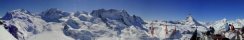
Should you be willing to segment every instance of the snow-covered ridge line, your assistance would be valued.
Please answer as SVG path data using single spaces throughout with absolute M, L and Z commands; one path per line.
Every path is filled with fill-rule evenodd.
M 3 27 L 10 27 L 10 28 L 6 30 L 14 30 L 12 29 L 16 30 L 10 33 L 13 34 L 14 34 L 15 38 L 19 40 L 31 40 L 36 39 L 34 40 L 50 35 L 46 32 L 55 33 L 60 33 L 58 35 L 65 36 L 64 39 L 68 39 L 85 40 L 90 40 L 101 39 L 105 39 L 100 37 L 103 37 L 112 38 L 114 35 L 114 39 L 118 39 L 120 36 L 120 34 L 124 34 L 123 30 L 126 28 L 134 27 L 131 29 L 134 29 L 143 30 L 140 32 L 137 32 L 143 34 L 142 32 L 147 30 L 145 26 L 142 26 L 146 23 L 139 17 L 134 15 L 132 16 L 131 16 L 124 10 L 119 10 L 111 9 L 107 10 L 103 9 L 94 10 L 94 11 L 90 13 L 86 12 L 65 12 L 60 10 L 56 8 L 52 8 L 35 15 L 28 11 L 23 9 L 19 9 L 7 12 L 2 18 L 1 18 L 6 26 Z M 53 38 L 56 40 L 61 37 L 56 37 L 58 38 Z M 52 36 L 56 36 L 57 34 L 56 34 Z M 15 28 L 12 28 L 13 27 Z M 107 33 L 104 33 L 105 32 Z M 80 36 L 77 36 L 78 35 Z M 70 37 L 72 38 L 69 38 Z
M 44 38 L 51 37 L 55 37 L 50 39 L 51 40 L 60 40 L 60 38 L 63 38 L 63 40 L 167 40 L 178 39 L 185 40 L 189 39 L 189 36 L 193 36 L 191 34 L 195 33 L 195 29 L 199 35 L 203 35 L 204 32 L 208 31 L 210 26 L 219 31 L 223 30 L 225 25 L 230 24 L 232 24 L 237 28 L 243 27 L 244 21 L 243 19 L 238 19 L 235 21 L 230 21 L 226 19 L 221 20 L 214 22 L 210 24 L 207 24 L 203 22 L 198 22 L 196 18 L 195 20 L 191 15 L 187 16 L 185 20 L 173 21 L 144 21 L 141 17 L 134 15 L 129 15 L 126 11 L 126 10 L 106 9 L 102 9 L 94 10 L 90 13 L 85 11 L 81 12 L 80 11 L 74 12 L 68 12 L 62 11 L 56 8 L 51 8 L 38 14 L 34 14 L 28 11 L 23 9 L 19 9 L 7 12 L 1 19 L 2 19 L 6 29 L 8 31 L 14 36 L 11 36 L 16 38 L 14 39 L 23 40 L 50 40 Z M 13 30 L 15 31 L 10 31 Z

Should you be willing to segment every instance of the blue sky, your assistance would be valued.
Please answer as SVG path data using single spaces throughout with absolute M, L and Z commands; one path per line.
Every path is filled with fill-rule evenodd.
M 104 8 L 105 9 L 121 9 L 127 10 L 129 14 L 139 16 L 146 20 L 156 20 L 154 19 L 163 20 L 180 20 L 185 19 L 186 15 L 187 16 L 190 12 L 194 18 L 201 21 L 212 21 L 219 20 L 225 18 L 229 20 L 239 19 L 237 18 L 243 19 L 244 17 L 244 1 L 240 0 L 0 0 L 0 16 L 2 16 L 8 11 L 10 11 L 16 9 L 25 9 L 32 12 L 41 12 L 46 10 L 50 8 L 58 8 L 61 10 L 70 12 L 81 11 L 85 11 L 90 12 L 93 10 Z

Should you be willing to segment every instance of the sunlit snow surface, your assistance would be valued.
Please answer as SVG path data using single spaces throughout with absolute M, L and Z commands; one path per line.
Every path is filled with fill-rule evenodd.
M 0 30 L 1 34 L 0 32 L 1 37 L 0 35 L 0 40 L 18 40 L 11 35 L 13 34 L 11 34 L 6 30 L 4 29 L 3 25 L 0 25 Z
M 0 35 L 0 40 L 17 40 L 15 39 L 22 40 L 189 40 L 191 37 L 194 30 L 197 30 L 198 35 L 203 36 L 202 33 L 207 31 L 209 26 L 211 26 L 215 28 L 217 32 L 215 33 L 222 33 L 217 31 L 225 30 L 224 29 L 224 25 L 225 27 L 227 22 L 228 23 L 235 24 L 233 25 L 237 27 L 235 28 L 240 28 L 244 22 L 243 19 L 238 19 L 235 21 L 230 21 L 226 19 L 221 20 L 208 24 L 203 22 L 199 22 L 191 16 L 187 16 L 185 20 L 175 21 L 166 21 L 162 20 L 154 21 L 147 21 L 142 19 L 138 16 L 133 15 L 129 15 L 125 10 L 121 10 L 109 9 L 110 10 L 103 9 L 93 10 L 91 13 L 87 12 L 66 12 L 55 8 L 52 8 L 45 11 L 38 13 L 31 13 L 28 11 L 23 9 L 19 9 L 7 12 L 7 14 L 2 17 L 3 21 L 6 26 L 1 25 L 0 30 L 1 34 Z M 14 32 L 8 32 L 9 30 L 13 30 L 13 28 L 6 29 L 3 27 L 9 27 L 11 26 L 9 25 L 14 25 L 10 27 L 12 27 L 19 29 L 18 30 Z M 152 30 L 149 27 L 155 28 Z M 151 33 L 151 31 L 154 31 L 154 34 Z M 12 35 L 12 34 L 16 34 L 17 35 Z M 165 33 L 168 32 L 168 34 Z M 16 36 L 18 37 L 13 37 Z

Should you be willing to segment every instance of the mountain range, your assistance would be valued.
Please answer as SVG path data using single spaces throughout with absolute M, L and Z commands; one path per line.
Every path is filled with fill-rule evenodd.
M 199 33 L 204 32 L 206 32 L 210 26 L 214 27 L 217 31 L 220 31 L 225 28 L 223 27 L 229 24 L 226 23 L 233 24 L 236 28 L 240 28 L 243 26 L 244 20 L 242 19 L 238 19 L 235 21 L 233 21 L 225 19 L 219 20 L 215 22 L 209 22 L 211 23 L 204 22 L 200 22 L 193 18 L 191 15 L 187 16 L 185 20 L 175 21 L 166 21 L 162 20 L 162 21 L 157 20 L 153 21 L 144 20 L 140 17 L 135 15 L 129 15 L 129 14 L 126 10 L 108 9 L 102 9 L 94 10 L 91 12 L 80 11 L 74 12 L 67 12 L 60 10 L 56 8 L 50 8 L 45 11 L 37 13 L 33 13 L 27 10 L 22 9 L 18 9 L 7 12 L 1 19 L 2 23 L 0 31 L 3 32 L 1 35 L 4 35 L 8 38 L 2 38 L 4 37 L 0 36 L 1 40 L 150 40 L 175 39 L 180 39 L 185 40 L 189 39 L 189 35 L 190 37 L 194 30 L 198 30 Z M 150 29 L 150 27 L 154 28 L 154 30 Z M 154 31 L 154 34 L 149 32 Z M 165 32 L 169 32 L 169 34 L 167 33 Z

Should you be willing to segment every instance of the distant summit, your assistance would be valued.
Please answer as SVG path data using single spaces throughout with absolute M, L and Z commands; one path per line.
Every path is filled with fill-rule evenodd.
M 20 40 L 31 39 L 30 37 L 34 35 L 35 36 L 39 36 L 35 34 L 39 34 L 39 35 L 48 31 L 53 32 L 58 31 L 62 33 L 58 35 L 68 36 L 71 37 L 75 39 L 93 39 L 93 37 L 100 37 L 110 35 L 107 37 L 112 36 L 119 36 L 120 34 L 124 34 L 123 30 L 132 29 L 140 30 L 141 31 L 137 33 L 143 34 L 145 34 L 141 32 L 148 31 L 146 27 L 144 26 L 145 24 L 144 20 L 142 19 L 138 16 L 134 15 L 129 15 L 125 10 L 107 9 L 109 10 L 103 9 L 94 10 L 90 13 L 82 11 L 84 12 L 82 12 L 76 11 L 78 12 L 68 12 L 62 11 L 56 8 L 51 8 L 39 13 L 34 15 L 30 12 L 26 10 L 22 9 L 18 9 L 11 11 L 7 12 L 2 18 L 4 21 L 5 26 L 3 26 L 9 29 L 5 29 L 7 30 L 17 30 L 13 32 L 11 32 L 16 39 Z M 8 28 L 9 27 L 15 27 L 13 28 Z M 58 34 L 54 34 L 52 35 L 56 35 Z M 80 36 L 77 36 L 78 35 Z M 84 36 L 85 35 L 87 36 Z
M 99 9 L 97 10 L 93 10 L 91 14 L 91 15 L 95 17 L 102 18 L 100 19 L 108 25 L 108 26 L 112 26 L 109 24 L 114 24 L 112 20 L 116 20 L 116 21 L 121 23 L 127 26 L 133 26 L 131 25 L 135 26 L 137 26 L 135 27 L 143 30 L 147 30 L 143 27 L 143 23 L 144 24 L 146 23 L 139 17 L 134 15 L 132 16 L 128 14 L 125 10 L 119 10 L 111 9 L 107 10 L 103 9 Z M 114 28 L 122 30 L 122 29 L 126 27 L 116 27 Z
M 29 11 L 22 9 L 15 9 L 17 10 L 13 10 L 6 13 L 1 19 L 5 20 L 9 20 L 15 18 L 25 19 L 29 17 L 31 14 Z
M 204 26 L 197 21 L 190 15 L 188 15 L 185 20 L 184 23 L 186 25 L 191 25 L 200 26 Z
M 48 22 L 60 22 L 60 20 L 59 19 L 63 17 L 66 17 L 70 15 L 70 13 L 66 12 L 64 12 L 56 8 L 51 8 L 41 13 L 40 14 L 41 18 Z
M 64 39 L 65 40 L 91 40 L 102 39 L 109 40 L 107 39 L 114 40 L 119 40 L 117 39 L 124 40 L 155 40 L 153 39 L 160 40 L 171 40 L 175 39 L 180 40 L 186 40 L 190 39 L 189 36 L 196 30 L 199 35 L 200 33 L 200 35 L 207 31 L 210 26 L 214 28 L 217 32 L 214 33 L 221 33 L 220 31 L 224 29 L 224 25 L 225 26 L 229 24 L 234 24 L 235 28 L 239 28 L 243 27 L 244 20 L 242 19 L 238 19 L 235 21 L 230 21 L 226 19 L 219 20 L 212 23 L 206 24 L 207 23 L 197 21 L 194 17 L 190 15 L 186 17 L 186 19 L 175 21 L 170 21 L 172 20 L 166 21 L 165 20 L 159 21 L 160 20 L 152 21 L 146 21 L 141 18 L 141 17 L 134 15 L 130 15 L 126 10 L 108 9 L 100 9 L 94 10 L 91 12 L 80 11 L 74 12 L 68 12 L 62 11 L 56 8 L 51 8 L 39 13 L 34 15 L 30 12 L 26 10 L 22 9 L 18 9 L 7 12 L 1 19 L 2 19 L 3 25 L 2 25 L 4 30 L 0 30 L 3 31 L 11 33 L 10 37 L 14 37 L 18 40 L 33 40 L 38 39 L 43 40 L 47 37 L 52 37 L 50 39 L 55 40 L 60 40 L 60 38 Z M 46 40 L 50 40 L 48 39 L 46 39 Z

